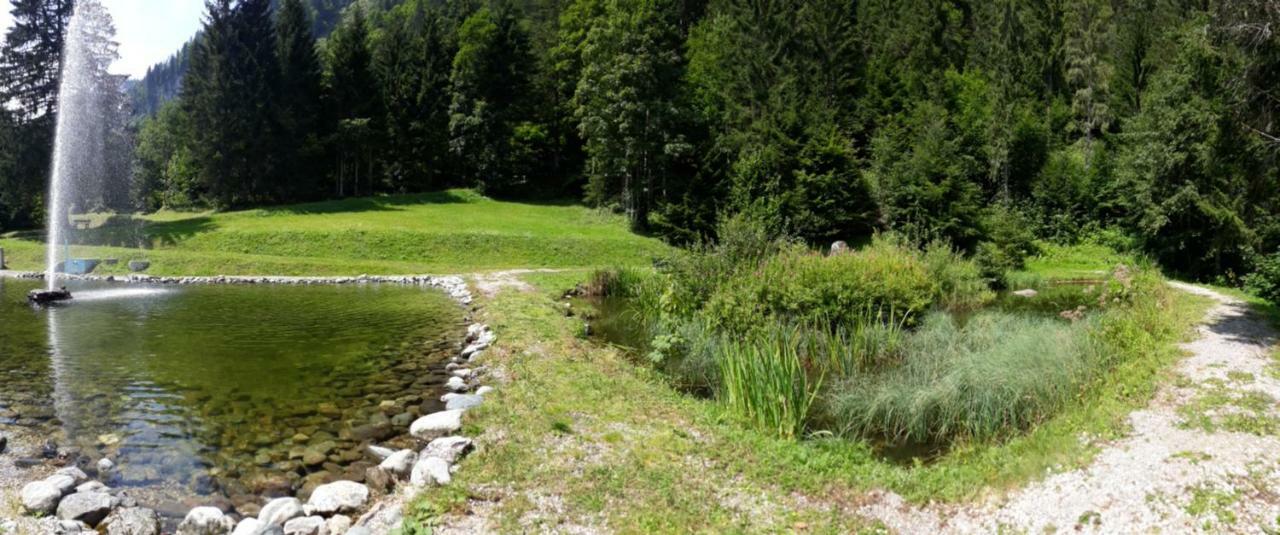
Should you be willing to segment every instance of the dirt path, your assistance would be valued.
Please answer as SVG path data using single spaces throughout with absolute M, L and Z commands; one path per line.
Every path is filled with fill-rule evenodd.
M 1131 435 L 1105 446 L 1089 467 L 1054 475 L 1003 497 L 977 505 L 913 507 L 892 493 L 881 493 L 858 512 L 902 533 L 1050 533 L 1055 532 L 1114 533 L 1191 532 L 1276 533 L 1280 515 L 1280 435 L 1280 379 L 1269 353 L 1276 336 L 1264 318 L 1252 314 L 1242 302 L 1199 287 L 1174 282 L 1174 287 L 1218 301 L 1199 328 L 1200 338 L 1183 346 L 1189 354 L 1176 368 L 1178 379 L 1162 387 L 1150 406 L 1130 415 Z

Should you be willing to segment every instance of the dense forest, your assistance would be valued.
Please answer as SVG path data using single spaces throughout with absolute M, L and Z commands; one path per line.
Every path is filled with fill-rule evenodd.
M 627 213 L 635 228 L 682 244 L 714 236 L 717 220 L 739 212 L 813 243 L 860 239 L 890 229 L 918 241 L 945 240 L 998 266 L 1033 238 L 1096 239 L 1148 253 L 1176 273 L 1231 282 L 1262 265 L 1279 247 L 1280 101 L 1280 3 L 1275 0 L 811 0 L 415 0 L 359 3 L 346 8 L 330 32 L 302 0 L 211 0 L 200 36 L 171 63 L 187 63 L 181 84 L 159 84 L 177 95 L 138 126 L 131 181 L 136 206 L 145 209 L 203 207 L 227 208 L 464 186 L 509 198 L 583 198 L 586 202 Z M 14 0 L 19 25 L 6 36 L 0 91 L 19 108 L 0 115 L 0 222 L 6 226 L 31 225 L 38 211 L 56 74 L 55 42 L 71 0 Z

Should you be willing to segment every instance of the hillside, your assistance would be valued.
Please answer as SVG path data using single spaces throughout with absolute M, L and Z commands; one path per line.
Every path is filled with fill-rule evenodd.
M 166 275 L 263 274 L 300 275 L 338 275 L 476 272 L 509 268 L 571 268 L 610 264 L 642 264 L 667 247 L 659 241 L 629 233 L 622 218 L 571 204 L 532 204 L 495 201 L 463 189 L 419 195 L 363 198 L 224 213 L 189 213 L 163 212 L 139 218 L 120 216 L 94 216 L 90 232 L 82 232 L 83 242 L 97 245 L 72 247 L 76 257 L 121 259 L 120 266 L 103 266 L 103 273 L 124 273 L 128 259 L 146 259 L 154 262 L 150 273 Z M 39 234 L 17 233 L 0 240 L 12 270 L 41 270 L 44 247 Z

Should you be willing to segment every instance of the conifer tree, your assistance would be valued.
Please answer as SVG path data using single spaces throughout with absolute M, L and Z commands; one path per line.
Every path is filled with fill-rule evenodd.
M 277 100 L 273 105 L 279 129 L 275 145 L 280 160 L 282 188 L 288 198 L 294 200 L 315 198 L 319 193 L 319 184 L 315 181 L 320 169 L 317 164 L 321 155 L 322 71 L 307 11 L 301 0 L 284 0 L 276 17 L 276 56 L 279 62 Z
M 369 193 L 372 189 L 375 159 L 377 123 L 380 114 L 379 89 L 372 69 L 368 25 L 362 8 L 357 3 L 348 16 L 335 30 L 328 43 L 329 67 L 327 75 L 330 104 L 337 130 L 335 136 L 338 169 L 336 173 L 338 195 Z

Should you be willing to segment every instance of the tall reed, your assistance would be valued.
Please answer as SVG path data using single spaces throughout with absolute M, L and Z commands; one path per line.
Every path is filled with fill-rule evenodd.
M 718 347 L 718 362 L 720 367 L 722 384 L 722 396 L 730 409 L 763 430 L 782 438 L 795 438 L 803 433 L 809 413 L 823 381 L 823 375 L 820 371 L 817 378 L 810 378 L 799 352 L 802 343 L 800 331 L 796 328 L 778 328 L 765 330 L 751 335 L 724 340 Z

